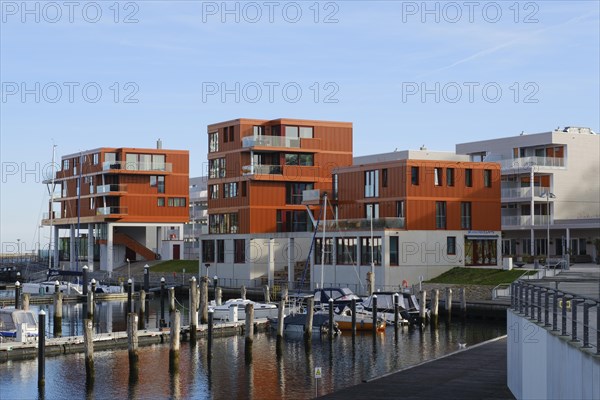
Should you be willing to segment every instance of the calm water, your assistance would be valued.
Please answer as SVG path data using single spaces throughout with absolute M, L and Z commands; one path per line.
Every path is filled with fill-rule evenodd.
M 98 399 L 163 399 L 167 398 L 262 399 L 301 399 L 315 397 L 314 367 L 322 367 L 323 377 L 318 383 L 319 395 L 357 384 L 364 380 L 447 354 L 458 349 L 458 343 L 474 344 L 505 334 L 505 322 L 473 321 L 463 324 L 457 321 L 449 325 L 441 323 L 438 329 L 401 329 L 397 341 L 392 328 L 374 339 L 369 335 L 358 335 L 353 342 L 351 335 L 343 335 L 331 341 L 315 337 L 308 348 L 300 337 L 285 337 L 281 354 L 277 357 L 275 336 L 269 333 L 261 333 L 256 335 L 251 351 L 246 351 L 243 336 L 215 338 L 209 358 L 206 340 L 200 339 L 196 348 L 182 342 L 178 373 L 169 373 L 169 344 L 140 348 L 140 368 L 138 382 L 130 382 L 127 350 L 95 352 L 95 384 L 86 390 L 83 354 L 49 357 L 46 361 L 46 386 L 43 395 L 47 399 L 83 398 Z M 37 360 L 0 362 L 0 399 L 39 399 L 37 387 Z M 104 303 L 97 308 L 96 331 L 122 330 L 125 305 L 121 303 Z M 65 307 L 65 317 L 63 321 L 63 335 L 81 332 L 82 305 Z M 149 321 L 151 327 L 156 325 L 156 303 L 152 303 Z M 48 307 L 51 322 L 47 329 L 52 334 L 52 307 Z

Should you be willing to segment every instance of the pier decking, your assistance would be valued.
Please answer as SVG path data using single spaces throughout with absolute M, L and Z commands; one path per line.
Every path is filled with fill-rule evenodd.
M 506 336 L 448 355 L 444 357 L 403 370 L 321 397 L 322 399 L 343 400 L 357 398 L 388 399 L 508 399 L 515 399 L 507 386 L 507 367 Z

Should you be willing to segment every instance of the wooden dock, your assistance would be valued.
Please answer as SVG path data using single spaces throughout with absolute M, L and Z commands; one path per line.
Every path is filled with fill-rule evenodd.
M 353 398 L 391 399 L 471 399 L 475 400 L 484 399 L 515 399 L 507 386 L 507 350 L 506 335 L 463 350 L 458 351 L 447 356 L 430 361 L 356 385 L 322 397 L 324 399 L 333 399 L 345 400 Z

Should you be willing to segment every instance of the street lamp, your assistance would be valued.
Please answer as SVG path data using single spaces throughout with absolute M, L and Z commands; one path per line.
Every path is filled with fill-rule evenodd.
M 545 197 L 546 199 L 547 222 L 547 237 L 546 266 L 547 268 L 549 264 L 548 262 L 550 251 L 550 218 L 549 199 L 552 198 L 556 198 L 556 196 L 548 190 L 540 194 L 540 197 Z
M 126 260 L 128 264 L 128 277 L 129 281 L 131 279 L 130 266 L 130 259 L 128 258 L 126 258 Z

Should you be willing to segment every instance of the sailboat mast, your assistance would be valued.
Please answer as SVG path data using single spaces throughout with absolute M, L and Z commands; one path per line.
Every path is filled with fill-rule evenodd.
M 371 258 L 371 274 L 372 285 L 374 286 L 375 282 L 374 257 L 374 253 L 373 232 L 373 220 L 374 208 L 374 204 L 370 204 L 370 236 Z M 372 287 L 371 291 L 374 291 L 374 288 Z
M 54 197 L 55 183 L 55 149 L 57 145 L 53 144 L 52 156 L 51 171 L 51 176 L 50 199 L 49 215 L 50 223 L 50 237 L 48 255 L 48 268 L 51 269 L 52 267 L 52 260 L 53 252 L 52 254 L 53 234 L 53 213 L 54 215 L 53 208 Z
M 327 193 L 324 194 L 323 203 L 323 209 L 324 213 L 323 224 L 323 232 L 321 248 L 321 276 L 320 287 L 323 288 L 324 272 L 325 247 L 325 243 L 326 239 L 325 240 L 326 230 L 326 226 L 327 204 Z

